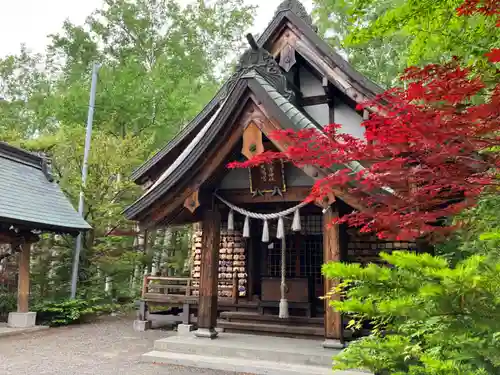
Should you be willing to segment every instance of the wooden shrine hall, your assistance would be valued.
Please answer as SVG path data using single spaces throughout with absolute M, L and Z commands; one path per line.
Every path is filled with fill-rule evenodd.
M 47 159 L 4 143 L 0 141 L 0 244 L 10 245 L 7 252 L 0 254 L 0 270 L 9 257 L 17 257 L 19 266 L 17 278 L 18 282 L 18 291 L 17 312 L 10 312 L 8 319 L 8 328 L 30 328 L 35 325 L 36 313 L 29 311 L 30 281 L 30 256 L 31 246 L 39 240 L 39 235 L 45 232 L 76 235 L 80 231 L 86 231 L 92 227 L 80 216 L 54 180 Z
M 234 161 L 243 161 L 266 150 L 287 150 L 287 145 L 268 136 L 277 129 L 320 129 L 334 122 L 342 125 L 342 131 L 363 138 L 364 130 L 361 124 L 368 114 L 356 110 L 355 106 L 383 90 L 358 72 L 318 36 L 310 16 L 298 1 L 286 0 L 279 6 L 272 21 L 257 40 L 248 35 L 250 47 L 241 57 L 235 71 L 211 101 L 175 138 L 134 172 L 133 179 L 145 189 L 143 195 L 125 211 L 127 218 L 138 221 L 143 228 L 165 225 L 197 223 L 194 235 L 191 277 L 184 279 L 149 276 L 144 279 L 143 302 L 148 305 L 175 305 L 185 308 L 183 322 L 191 322 L 190 312 L 194 312 L 198 336 L 215 338 L 216 327 L 235 332 L 249 332 L 288 336 L 314 337 L 343 342 L 343 323 L 341 317 L 320 299 L 333 285 L 321 275 L 321 264 L 331 261 L 377 262 L 379 251 L 414 246 L 410 244 L 381 242 L 340 225 L 327 227 L 334 217 L 362 208 L 346 190 L 336 190 L 322 201 L 308 204 L 303 203 L 315 181 L 334 171 L 336 167 L 321 169 L 311 165 L 303 168 L 278 162 L 249 169 L 227 169 L 227 163 Z M 355 171 L 363 167 L 354 160 L 348 167 Z M 146 319 L 144 307 L 140 317 Z

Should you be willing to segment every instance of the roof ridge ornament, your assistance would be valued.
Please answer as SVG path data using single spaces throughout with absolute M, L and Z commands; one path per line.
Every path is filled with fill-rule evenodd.
M 304 5 L 300 1 L 296 0 L 283 0 L 275 11 L 275 16 L 280 13 L 288 10 L 295 14 L 295 15 L 301 19 L 308 25 L 316 32 L 317 28 L 314 24 L 313 26 L 313 21 L 311 15 L 307 11 Z
M 51 160 L 49 159 L 44 155 L 42 155 L 42 161 L 41 163 L 42 171 L 46 178 L 49 182 L 54 182 L 54 176 L 52 172 L 52 167 Z
M 239 79 L 244 77 L 244 75 L 254 71 L 267 81 L 282 95 L 289 100 L 293 99 L 294 95 L 293 91 L 288 89 L 287 85 L 287 81 L 274 57 L 266 50 L 258 45 L 252 34 L 250 33 L 246 35 L 250 47 L 242 54 L 236 67 L 236 71 L 232 74 L 227 83 L 225 91 L 222 97 L 224 100 L 231 91 Z

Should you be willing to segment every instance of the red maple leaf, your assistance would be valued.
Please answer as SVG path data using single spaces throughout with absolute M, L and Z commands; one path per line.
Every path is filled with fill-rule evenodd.
M 350 200 L 355 199 L 363 209 L 343 215 L 338 221 L 357 227 L 363 232 L 374 232 L 381 238 L 393 238 L 409 240 L 425 237 L 432 239 L 448 233 L 457 227 L 445 219 L 474 206 L 483 192 L 500 185 L 497 172 L 500 167 L 500 153 L 484 151 L 498 149 L 500 144 L 500 83 L 493 87 L 486 87 L 480 76 L 461 66 L 460 61 L 455 58 L 446 64 L 430 64 L 421 68 L 415 67 L 408 68 L 401 77 L 407 89 L 393 88 L 358 106 L 358 110 L 367 109 L 372 113 L 362 124 L 365 128 L 365 139 L 359 139 L 351 135 L 340 133 L 341 126 L 333 123 L 323 129 L 289 130 L 277 131 L 269 137 L 288 145 L 286 152 L 266 152 L 244 163 L 232 163 L 230 167 L 250 167 L 279 159 L 301 166 L 310 165 L 322 168 L 329 175 L 316 181 L 309 198 L 320 199 L 334 192 L 348 192 Z M 488 16 L 497 16 L 499 0 L 466 0 L 458 12 L 464 15 L 479 13 Z M 487 56 L 491 62 L 500 62 L 500 49 L 493 49 Z
M 493 48 L 490 52 L 485 54 L 486 57 L 488 57 L 488 60 L 493 63 L 495 63 L 500 62 L 500 48 Z

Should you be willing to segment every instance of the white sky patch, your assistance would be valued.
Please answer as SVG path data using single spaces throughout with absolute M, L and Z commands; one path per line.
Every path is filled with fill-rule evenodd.
M 0 46 L 0 57 L 18 52 L 20 46 L 23 42 L 31 51 L 43 53 L 48 42 L 47 35 L 58 32 L 66 18 L 76 24 L 82 24 L 90 13 L 101 6 L 103 0 L 16 0 L 12 1 L 2 1 L 2 11 L 0 15 L 0 35 L 2 35 Z M 249 4 L 258 6 L 254 25 L 250 31 L 255 34 L 262 33 L 272 18 L 281 0 L 246 0 Z M 302 2 L 308 11 L 312 11 L 312 0 L 303 0 Z M 187 0 L 179 0 L 185 2 Z

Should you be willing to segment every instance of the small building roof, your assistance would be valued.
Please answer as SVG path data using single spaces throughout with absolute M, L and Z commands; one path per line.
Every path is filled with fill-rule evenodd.
M 53 178 L 44 158 L 34 154 L 9 145 L 0 141 L 0 223 L 24 226 L 33 229 L 65 233 L 73 233 L 82 230 L 87 230 L 92 227 L 79 215 Z

